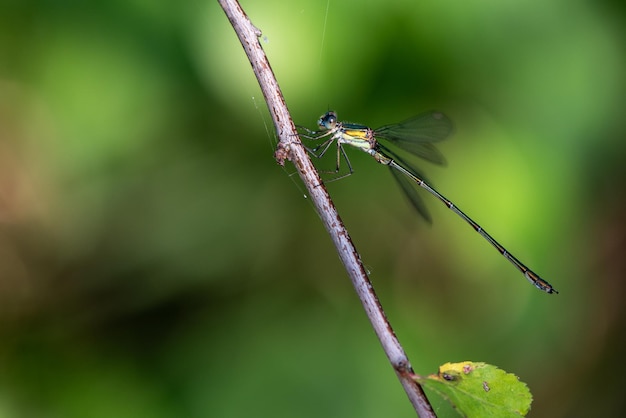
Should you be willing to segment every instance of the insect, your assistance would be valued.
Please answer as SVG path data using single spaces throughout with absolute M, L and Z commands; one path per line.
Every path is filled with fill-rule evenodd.
M 321 142 L 310 151 L 315 157 L 322 158 L 330 148 L 332 144 L 336 144 L 336 170 L 339 171 L 341 158 L 345 160 L 349 171 L 348 175 L 352 174 L 353 170 L 345 150 L 344 145 L 356 148 L 372 156 L 375 161 L 387 166 L 415 209 L 426 219 L 431 219 L 414 185 L 426 190 L 465 221 L 523 274 L 525 278 L 537 288 L 549 294 L 558 293 L 551 285 L 510 253 L 478 224 L 424 180 L 424 176 L 384 144 L 385 141 L 416 156 L 437 164 L 442 164 L 445 159 L 432 143 L 446 139 L 454 129 L 450 119 L 442 113 L 433 111 L 420 114 L 397 124 L 386 125 L 377 129 L 372 129 L 364 125 L 339 121 L 335 112 L 329 111 L 320 117 L 318 124 L 319 130 L 315 131 L 300 127 L 302 137 Z

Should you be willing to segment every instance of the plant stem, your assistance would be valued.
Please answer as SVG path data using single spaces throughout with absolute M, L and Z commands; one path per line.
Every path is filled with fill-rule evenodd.
M 218 0 L 236 32 L 252 66 L 261 88 L 279 137 L 275 158 L 280 165 L 284 165 L 286 159 L 293 162 L 323 223 L 330 235 L 368 317 L 382 346 L 414 408 L 420 417 L 425 418 L 435 417 L 433 410 L 421 387 L 411 377 L 413 371 L 409 361 L 392 328 L 386 317 L 364 268 L 359 255 L 330 197 L 298 136 L 281 91 L 267 58 L 258 40 L 262 32 L 253 25 L 236 0 Z

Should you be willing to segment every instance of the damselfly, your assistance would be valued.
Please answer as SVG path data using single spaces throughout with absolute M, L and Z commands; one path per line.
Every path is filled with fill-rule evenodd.
M 526 279 L 539 289 L 548 293 L 558 293 L 554 288 L 510 253 L 480 226 L 456 206 L 426 182 L 423 175 L 404 161 L 391 149 L 378 141 L 382 139 L 412 154 L 439 165 L 444 162 L 443 157 L 433 144 L 449 136 L 453 128 L 452 122 L 444 114 L 437 112 L 424 113 L 397 124 L 387 125 L 374 130 L 363 125 L 338 121 L 336 113 L 330 110 L 318 120 L 319 131 L 313 131 L 299 126 L 302 137 L 313 140 L 325 140 L 310 151 L 314 155 L 320 158 L 326 154 L 332 144 L 336 143 L 336 169 L 339 173 L 341 157 L 345 160 L 348 167 L 348 175 L 352 174 L 353 170 L 343 145 L 347 145 L 360 149 L 374 158 L 378 163 L 389 166 L 394 177 L 416 210 L 425 218 L 430 221 L 428 213 L 414 186 L 416 185 L 426 190 L 464 220 L 522 273 Z

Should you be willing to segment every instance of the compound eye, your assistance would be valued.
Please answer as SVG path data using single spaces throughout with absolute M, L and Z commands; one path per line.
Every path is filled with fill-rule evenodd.
M 335 113 L 335 112 L 330 111 L 332 112 L 328 112 L 321 117 L 319 121 L 319 125 L 321 128 L 328 129 L 333 129 L 336 125 L 337 121 L 337 117 Z

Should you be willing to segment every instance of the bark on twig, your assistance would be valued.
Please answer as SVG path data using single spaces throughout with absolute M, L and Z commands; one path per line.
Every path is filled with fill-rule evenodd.
M 279 137 L 279 141 L 275 156 L 278 163 L 284 165 L 286 159 L 293 162 L 324 225 L 328 231 L 379 340 L 400 381 L 417 413 L 422 418 L 435 417 L 433 410 L 421 387 L 411 377 L 413 371 L 408 359 L 384 313 L 357 252 L 306 150 L 301 144 L 285 103 L 284 98 L 265 54 L 258 40 L 262 32 L 252 24 L 236 0 L 218 0 L 236 32 L 252 66 L 261 88 Z

